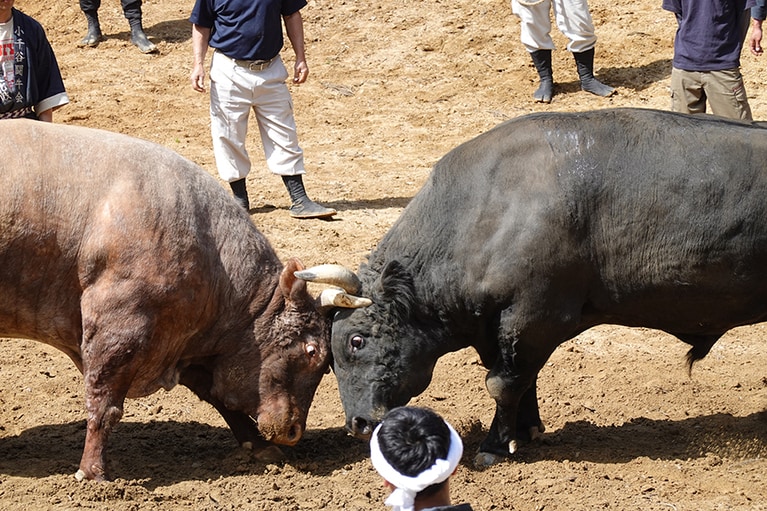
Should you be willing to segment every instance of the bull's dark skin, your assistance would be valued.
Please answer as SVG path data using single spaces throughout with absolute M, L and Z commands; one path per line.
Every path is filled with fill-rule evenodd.
M 690 345 L 688 366 L 705 356 L 716 341 L 731 328 L 767 320 L 767 130 L 759 126 L 707 116 L 693 116 L 642 109 L 616 109 L 577 113 L 539 113 L 513 119 L 452 150 L 436 164 L 430 177 L 358 271 L 363 295 L 373 300 L 371 307 L 337 312 L 332 333 L 333 363 L 350 432 L 363 438 L 388 409 L 404 404 L 427 388 L 437 359 L 445 353 L 472 346 L 488 369 L 487 388 L 497 405 L 490 431 L 480 447 L 479 462 L 491 463 L 515 450 L 517 440 L 542 432 L 536 394 L 536 376 L 556 347 L 592 326 L 607 323 L 664 330 Z
M 210 174 L 178 154 L 152 143 L 104 131 L 23 120 L 5 120 L 0 145 L 0 336 L 36 339 L 67 353 L 84 376 L 87 432 L 78 478 L 107 479 L 106 450 L 108 436 L 122 415 L 125 397 L 140 397 L 182 383 L 220 412 L 241 444 L 269 457 L 278 454 L 276 444 L 294 445 L 302 435 L 312 397 L 330 362 L 329 319 L 307 292 L 306 283 L 293 275 L 304 267 L 294 258 L 283 265 L 270 245 L 242 209 Z

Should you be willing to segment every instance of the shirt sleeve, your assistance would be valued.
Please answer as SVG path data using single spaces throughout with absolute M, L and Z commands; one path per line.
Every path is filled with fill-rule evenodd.
M 196 0 L 191 14 L 189 20 L 193 24 L 207 28 L 212 28 L 214 23 L 215 15 L 213 8 L 212 2 L 208 0 Z
M 288 16 L 298 11 L 307 5 L 307 0 L 283 0 L 281 7 L 281 12 L 282 16 Z
M 764 21 L 767 17 L 767 0 L 756 0 L 755 6 L 751 8 L 751 17 L 754 19 Z
M 41 113 L 53 108 L 57 108 L 64 105 L 68 104 L 70 101 L 68 96 L 66 92 L 62 92 L 48 98 L 47 98 L 35 105 L 34 109 L 37 114 Z
M 680 0 L 662 0 L 662 9 L 674 13 L 678 15 L 682 13 L 681 2 Z

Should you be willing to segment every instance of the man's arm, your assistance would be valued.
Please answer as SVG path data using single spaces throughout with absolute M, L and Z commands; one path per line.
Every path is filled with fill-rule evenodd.
M 51 108 L 49 109 L 44 111 L 37 114 L 38 118 L 40 121 L 51 122 L 53 121 L 53 109 Z
M 283 17 L 286 32 L 293 48 L 296 58 L 294 68 L 294 75 L 293 82 L 299 84 L 305 82 L 308 77 L 309 71 L 305 56 L 303 22 L 300 10 L 294 13 Z
M 756 0 L 755 5 L 750 9 L 752 21 L 751 24 L 751 35 L 749 38 L 749 46 L 751 53 L 757 56 L 761 55 L 763 51 L 761 45 L 762 35 L 762 23 L 767 15 L 767 0 Z
M 752 54 L 759 56 L 764 52 L 761 46 L 762 34 L 762 24 L 763 20 L 752 19 L 751 26 L 751 34 L 749 38 L 749 47 Z
M 192 24 L 193 67 L 190 76 L 192 87 L 195 91 L 201 92 L 205 92 L 205 71 L 204 66 L 208 45 L 210 39 L 211 29 L 194 24 Z

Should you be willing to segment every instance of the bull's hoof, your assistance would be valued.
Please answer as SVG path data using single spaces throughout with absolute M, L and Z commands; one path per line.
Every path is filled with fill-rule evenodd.
M 543 423 L 539 421 L 538 425 L 519 424 L 516 433 L 516 437 L 520 444 L 526 444 L 532 442 L 539 441 L 546 429 Z
M 545 432 L 545 427 L 542 422 L 538 426 L 534 426 L 529 428 L 528 433 L 531 441 L 534 442 L 541 440 L 544 432 Z
M 517 439 L 513 439 L 506 444 L 506 450 L 500 447 L 492 452 L 484 451 L 480 451 L 475 457 L 474 463 L 476 468 L 482 469 L 501 462 L 514 455 L 520 449 L 520 441 Z M 529 436 L 533 440 L 540 440 L 545 429 L 542 423 L 538 426 L 535 426 L 528 429 Z
M 106 475 L 99 473 L 95 474 L 90 477 L 81 469 L 77 469 L 79 470 L 74 474 L 75 479 L 79 482 L 86 480 L 101 481 L 107 481 Z
M 494 453 L 484 452 L 479 452 L 475 457 L 474 464 L 477 469 L 484 469 L 496 464 L 500 463 L 506 459 L 506 456 L 499 455 Z
M 254 454 L 255 459 L 262 462 L 267 463 L 273 463 L 278 462 L 284 460 L 285 456 L 281 449 L 277 446 L 271 445 L 260 450 Z

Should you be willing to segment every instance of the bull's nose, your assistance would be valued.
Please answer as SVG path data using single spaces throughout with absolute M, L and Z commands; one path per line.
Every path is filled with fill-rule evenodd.
M 291 425 L 279 435 L 271 439 L 272 442 L 283 445 L 292 446 L 296 444 L 301 438 L 303 434 L 303 428 L 299 422 L 295 422 Z
M 270 420 L 268 416 L 261 414 L 257 422 L 258 429 L 264 439 L 270 442 L 281 445 L 293 446 L 300 440 L 303 435 L 304 430 L 301 421 L 296 420 L 290 423 L 283 421 Z
M 302 436 L 303 432 L 303 427 L 297 422 L 292 425 L 287 434 L 287 439 L 289 444 L 294 444 L 298 442 Z
M 364 417 L 354 416 L 350 422 L 350 431 L 353 436 L 364 440 L 368 440 L 372 433 L 374 424 L 370 421 Z

